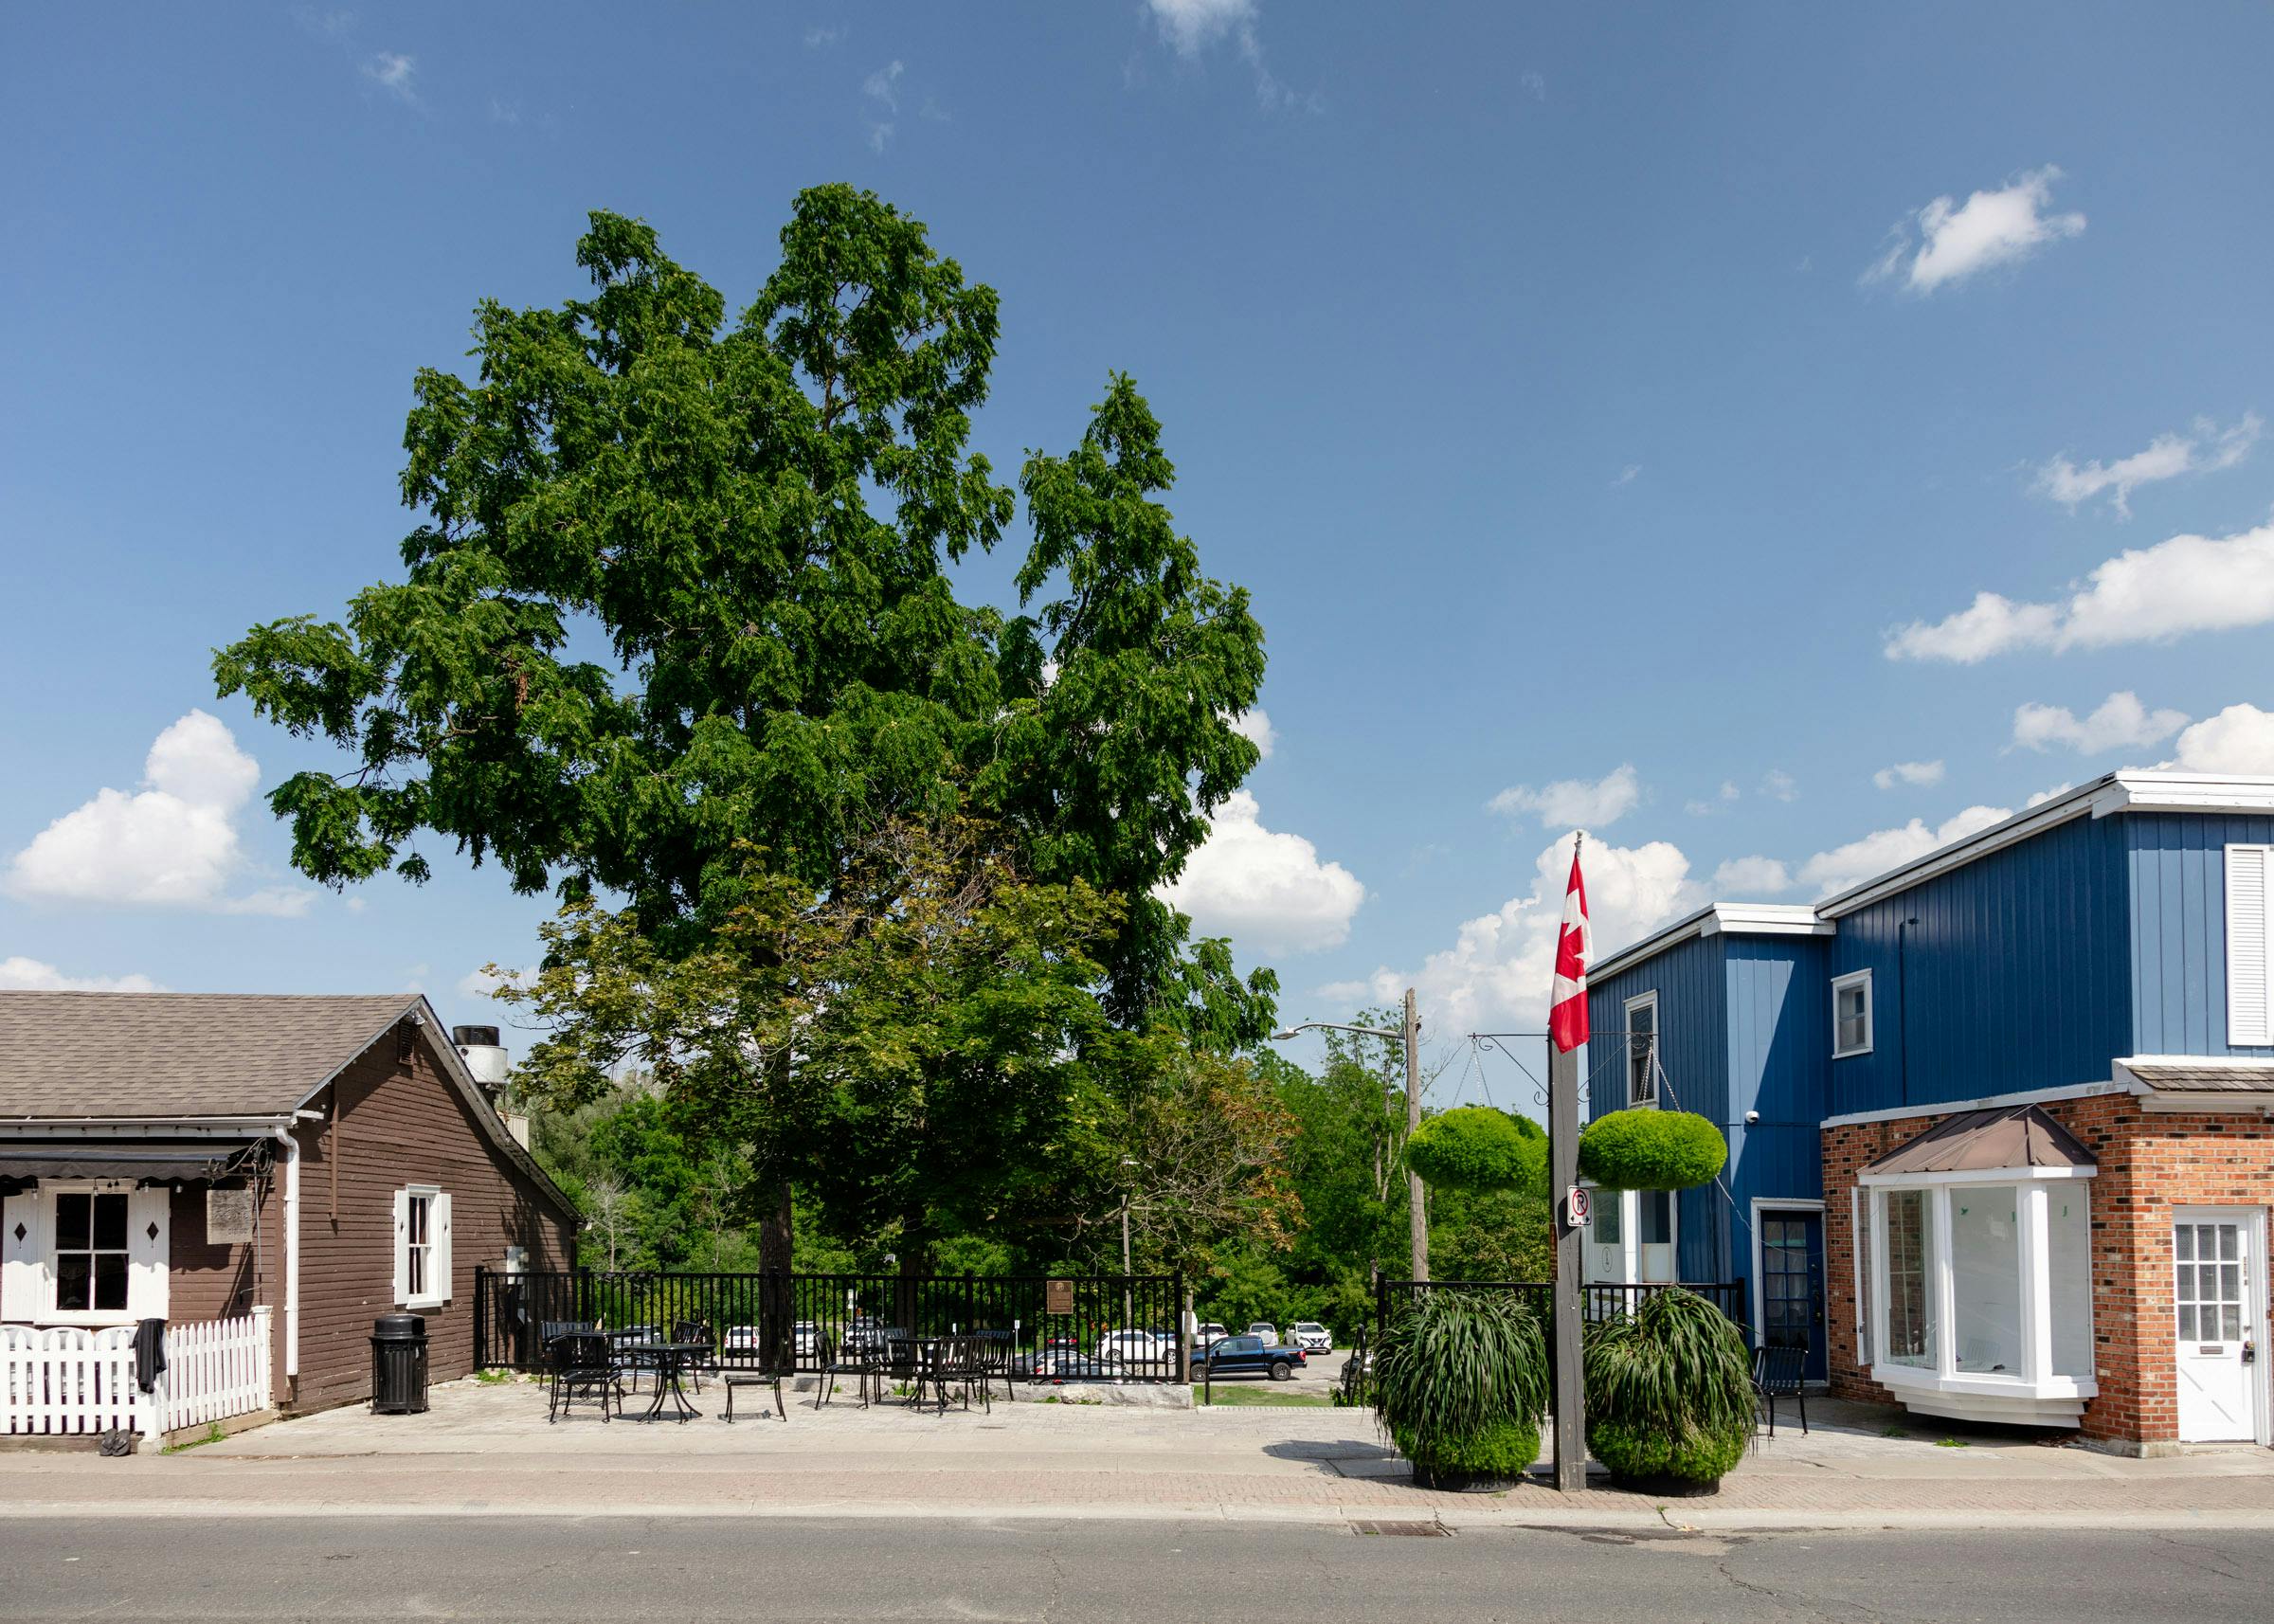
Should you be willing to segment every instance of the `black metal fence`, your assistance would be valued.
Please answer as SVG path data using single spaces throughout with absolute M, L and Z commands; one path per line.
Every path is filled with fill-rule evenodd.
M 680 1327 L 698 1326 L 719 1350 L 762 1356 L 769 1364 L 808 1374 L 890 1341 L 977 1334 L 1003 1340 L 1015 1374 L 1043 1379 L 1172 1381 L 1188 1379 L 1181 1320 L 1183 1293 L 1182 1275 L 1050 1276 L 559 1272 L 507 1273 L 483 1268 L 476 1271 L 474 1313 L 477 1366 L 533 1369 L 540 1362 L 549 1326 L 582 1325 L 677 1341 Z
M 1472 1292 L 1508 1292 L 1525 1294 L 1544 1326 L 1551 1315 L 1553 1287 L 1547 1282 L 1423 1282 L 1387 1279 L 1378 1280 L 1374 1332 L 1378 1339 L 1394 1312 L 1420 1292 L 1446 1290 Z M 1665 1284 L 1588 1283 L 1579 1288 L 1582 1319 L 1598 1322 L 1635 1308 L 1645 1297 L 1672 1288 Z M 1722 1282 L 1680 1283 L 1680 1288 L 1709 1300 L 1750 1339 L 1742 1280 Z

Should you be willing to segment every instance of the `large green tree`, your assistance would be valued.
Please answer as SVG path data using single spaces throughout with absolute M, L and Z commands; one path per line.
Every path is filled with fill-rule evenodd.
M 299 736 L 326 737 L 352 757 L 345 771 L 298 773 L 272 794 L 303 872 L 335 885 L 390 871 L 424 880 L 436 840 L 503 867 L 516 890 L 621 898 L 630 924 L 665 958 L 700 949 L 752 883 L 739 848 L 756 842 L 772 873 L 826 889 L 864 834 L 895 818 L 940 819 L 966 803 L 1002 821 L 1039 883 L 1083 882 L 1128 904 L 1099 962 L 1111 1015 L 1129 1030 L 1165 1020 L 1210 1044 L 1253 1043 L 1268 1027 L 1275 983 L 1266 971 L 1239 979 L 1223 944 L 1189 944 L 1189 923 L 1156 899 L 1257 756 L 1234 725 L 1258 692 L 1262 639 L 1242 592 L 1209 580 L 1160 500 L 1172 477 L 1152 415 L 1127 378 L 1115 377 L 1073 453 L 1031 458 L 1022 475 L 1035 537 L 1018 579 L 1026 615 L 958 604 L 947 570 L 970 549 L 994 546 L 1016 505 L 969 440 L 998 343 L 997 296 L 932 248 L 924 226 L 841 184 L 801 192 L 781 236 L 781 262 L 731 324 L 720 293 L 667 257 L 644 223 L 596 212 L 576 252 L 595 292 L 554 308 L 478 307 L 473 374 L 422 370 L 406 429 L 404 578 L 360 591 L 338 622 L 299 615 L 261 624 L 215 656 L 216 683 Z M 780 1186 L 770 1260 L 786 1262 L 789 1188 Z

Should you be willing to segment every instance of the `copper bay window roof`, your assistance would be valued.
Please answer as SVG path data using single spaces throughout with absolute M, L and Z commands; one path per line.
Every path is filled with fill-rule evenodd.
M 2024 1105 L 1959 1111 L 1863 1168 L 1865 1177 L 1976 1172 L 2014 1168 L 2096 1168 L 2098 1160 L 2073 1134 L 2036 1105 Z

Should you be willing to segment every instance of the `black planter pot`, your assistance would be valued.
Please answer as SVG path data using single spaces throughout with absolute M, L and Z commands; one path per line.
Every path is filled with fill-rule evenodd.
M 1719 1494 L 1722 1479 L 1706 1480 L 1665 1474 L 1626 1477 L 1614 1474 L 1611 1480 L 1613 1488 L 1656 1498 L 1693 1498 Z
M 1498 1493 L 1516 1488 L 1523 1480 L 1495 1473 L 1447 1469 L 1432 1469 L 1417 1463 L 1412 1466 L 1412 1476 L 1416 1487 L 1437 1491 L 1463 1493 Z

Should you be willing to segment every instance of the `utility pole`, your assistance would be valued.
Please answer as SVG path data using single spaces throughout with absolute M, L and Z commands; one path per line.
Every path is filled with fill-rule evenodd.
M 1555 1267 L 1552 1292 L 1552 1344 L 1555 1376 L 1555 1475 L 1558 1489 L 1574 1492 L 1585 1488 L 1584 1402 L 1580 1330 L 1581 1233 L 1570 1223 L 1569 1193 L 1578 1183 L 1579 1092 L 1579 1050 L 1561 1051 L 1552 1040 L 1548 1045 L 1548 1075 L 1552 1218 L 1555 1237 Z
M 1406 1114 L 1409 1138 L 1420 1124 L 1421 1088 L 1419 1058 L 1420 1020 L 1415 989 L 1409 987 L 1404 994 L 1402 1025 L 1399 1031 L 1330 1022 L 1304 1022 L 1272 1034 L 1274 1040 L 1287 1040 L 1307 1030 L 1335 1030 L 1402 1042 L 1406 1075 Z M 1429 1280 L 1427 1218 L 1422 1181 L 1408 1169 L 1410 1256 L 1411 1277 L 1417 1282 Z
M 1419 1037 L 1420 1023 L 1414 988 L 1409 987 L 1404 994 L 1402 1032 L 1406 1077 L 1406 1116 L 1409 1141 L 1420 1125 Z M 1428 1232 L 1423 1182 L 1409 1167 L 1408 1175 L 1411 1276 L 1416 1281 L 1429 1280 Z

